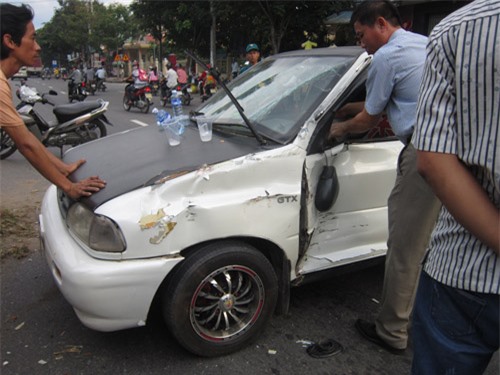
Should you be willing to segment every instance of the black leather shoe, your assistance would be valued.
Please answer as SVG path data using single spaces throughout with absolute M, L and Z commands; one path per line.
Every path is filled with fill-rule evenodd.
M 403 354 L 405 351 L 405 349 L 398 349 L 391 346 L 381 339 L 377 333 L 376 330 L 375 324 L 362 319 L 358 319 L 355 323 L 355 326 L 359 333 L 366 339 L 374 343 L 393 354 Z

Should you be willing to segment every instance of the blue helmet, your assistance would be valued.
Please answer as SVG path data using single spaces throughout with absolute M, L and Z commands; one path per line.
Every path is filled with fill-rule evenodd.
M 253 50 L 260 51 L 258 45 L 254 43 L 250 43 L 252 44 L 248 44 L 246 48 L 246 53 L 247 53 Z

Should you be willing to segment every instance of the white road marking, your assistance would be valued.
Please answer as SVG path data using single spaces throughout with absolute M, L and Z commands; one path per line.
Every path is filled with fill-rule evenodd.
M 130 121 L 140 126 L 147 127 L 145 126 L 149 126 L 149 124 L 139 121 L 140 120 L 131 119 Z

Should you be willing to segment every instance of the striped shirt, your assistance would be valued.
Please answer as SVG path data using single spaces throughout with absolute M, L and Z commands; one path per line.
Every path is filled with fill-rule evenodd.
M 413 140 L 417 149 L 432 152 L 454 154 L 465 164 L 481 185 L 497 208 L 500 208 L 500 112 L 500 0 L 477 0 L 447 17 L 432 30 L 427 49 L 428 55 L 424 72 L 417 112 L 417 125 Z M 474 292 L 500 294 L 500 257 L 460 225 L 443 206 L 431 239 L 428 255 L 424 270 L 437 281 L 455 288 Z

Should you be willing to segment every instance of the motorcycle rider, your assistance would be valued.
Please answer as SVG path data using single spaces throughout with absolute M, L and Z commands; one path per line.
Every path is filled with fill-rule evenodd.
M 169 62 L 167 64 L 167 71 L 164 78 L 162 79 L 161 90 L 161 94 L 163 99 L 167 101 L 170 97 L 172 89 L 173 90 L 174 90 L 178 83 L 178 76 L 177 72 L 173 69 L 172 64 L 173 63 Z
M 203 102 L 208 99 L 212 95 L 211 90 L 215 88 L 216 87 L 216 83 L 215 79 L 211 73 L 210 71 L 211 67 L 209 63 L 207 66 L 209 69 L 202 72 L 198 78 L 199 85 L 198 83 L 198 85 L 201 97 L 202 97 L 202 102 Z
M 21 66 L 33 66 L 40 54 L 40 47 L 36 41 L 33 20 L 34 14 L 31 6 L 23 4 L 18 6 L 7 3 L 0 3 L 1 50 L 0 55 L 0 128 L 9 136 L 26 159 L 48 180 L 57 186 L 73 199 L 90 196 L 106 186 L 106 182 L 95 175 L 83 180 L 74 182 L 67 177 L 85 163 L 83 159 L 71 164 L 67 164 L 53 155 L 42 144 L 27 128 L 14 107 L 11 90 L 8 79 L 16 73 Z
M 179 85 L 183 86 L 187 84 L 188 78 L 187 74 L 182 65 L 182 64 L 179 63 L 177 66 L 177 70 L 178 80 Z
M 77 91 L 82 82 L 82 75 L 81 70 L 77 67 L 79 66 L 74 66 L 74 69 L 68 78 L 69 79 L 68 83 L 68 87 L 69 95 L 72 96 L 79 93 Z
M 87 84 L 88 85 L 89 85 L 94 81 L 95 77 L 95 73 L 94 68 L 90 67 L 87 67 L 85 71 L 85 80 Z
M 128 104 L 131 105 L 133 100 L 133 95 L 134 91 L 138 88 L 141 88 L 147 85 L 147 81 L 144 81 L 140 79 L 140 71 L 139 64 L 136 60 L 133 63 L 133 69 L 131 75 L 124 80 L 130 84 L 126 86 L 126 91 L 129 102 Z
M 167 65 L 166 79 L 167 81 L 167 87 L 171 90 L 175 88 L 178 82 L 178 76 L 177 72 L 173 69 L 172 63 L 168 62 Z
M 154 95 L 156 96 L 159 85 L 159 79 L 156 66 L 155 67 L 151 66 L 150 65 L 148 76 L 149 83 L 153 91 Z
M 96 86 L 97 90 L 101 89 L 101 88 L 105 81 L 106 77 L 106 71 L 103 64 L 96 72 Z

